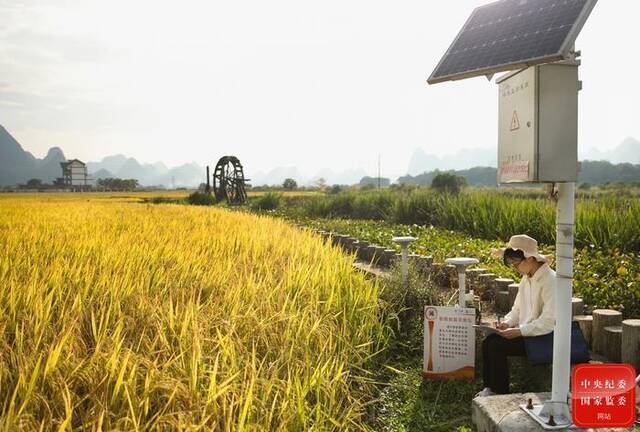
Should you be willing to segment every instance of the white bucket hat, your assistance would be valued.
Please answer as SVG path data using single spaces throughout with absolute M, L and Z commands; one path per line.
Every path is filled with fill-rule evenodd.
M 548 262 L 548 258 L 538 253 L 538 244 L 536 240 L 527 235 L 521 234 L 512 236 L 505 248 L 495 249 L 492 250 L 492 256 L 499 258 L 503 258 L 504 254 L 507 249 L 521 250 L 526 258 L 533 257 L 540 262 Z

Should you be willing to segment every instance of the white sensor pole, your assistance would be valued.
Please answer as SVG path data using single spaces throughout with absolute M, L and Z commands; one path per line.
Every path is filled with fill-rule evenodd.
M 469 265 L 473 265 L 479 263 L 479 259 L 471 258 L 460 257 L 458 258 L 449 258 L 444 261 L 448 264 L 451 264 L 455 266 L 458 274 L 459 288 L 459 307 L 464 308 L 466 307 L 467 298 L 466 291 L 466 269 Z
M 392 240 L 393 241 L 401 246 L 401 252 L 402 256 L 401 261 L 401 278 L 403 287 L 407 288 L 408 278 L 408 245 L 414 241 L 418 238 L 407 236 L 403 237 L 393 237 Z
M 554 331 L 553 358 L 553 370 L 551 400 L 545 403 L 541 414 L 554 416 L 555 423 L 559 425 L 572 423 L 568 400 L 570 371 L 571 322 L 572 302 L 573 256 L 574 197 L 575 183 L 559 183 L 556 222 L 556 277 L 557 285 L 555 295 L 555 307 L 556 321 Z

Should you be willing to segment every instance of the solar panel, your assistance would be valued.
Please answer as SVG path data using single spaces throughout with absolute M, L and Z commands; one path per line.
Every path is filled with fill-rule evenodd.
M 546 63 L 564 59 L 571 49 L 578 35 L 597 0 L 501 0 L 475 9 L 428 80 L 430 84 L 446 81 L 492 74 L 498 72 L 523 68 L 537 64 Z

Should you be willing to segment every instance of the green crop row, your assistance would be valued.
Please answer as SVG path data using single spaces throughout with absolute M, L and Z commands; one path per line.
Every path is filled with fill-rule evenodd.
M 491 257 L 491 249 L 505 246 L 504 242 L 500 241 L 472 238 L 465 234 L 432 226 L 395 224 L 379 221 L 311 218 L 296 216 L 287 216 L 297 223 L 310 227 L 347 235 L 382 246 L 399 249 L 392 241 L 392 236 L 407 235 L 416 236 L 417 240 L 410 247 L 410 252 L 433 256 L 436 262 L 442 262 L 446 257 L 467 256 L 478 258 L 482 267 L 497 275 L 519 280 L 519 276 L 511 269 L 503 265 L 501 260 Z M 632 252 L 624 252 L 616 248 L 598 248 L 593 245 L 575 249 L 573 291 L 575 296 L 583 299 L 588 309 L 609 308 L 623 311 L 625 317 L 640 318 L 640 255 Z M 540 252 L 555 259 L 555 247 L 542 244 Z
M 308 217 L 361 219 L 366 220 L 383 220 L 389 223 L 431 225 L 466 233 L 474 237 L 505 240 L 515 233 L 526 233 L 544 244 L 555 244 L 555 203 L 543 193 L 522 196 L 494 191 L 472 190 L 457 195 L 443 194 L 424 189 L 416 189 L 407 191 L 395 191 L 391 190 L 362 192 L 350 191 L 331 196 L 312 196 L 297 206 L 297 213 Z M 614 249 L 625 251 L 640 251 L 640 200 L 611 193 L 595 195 L 579 194 L 576 203 L 575 245 L 580 248 L 593 245 L 599 248 Z

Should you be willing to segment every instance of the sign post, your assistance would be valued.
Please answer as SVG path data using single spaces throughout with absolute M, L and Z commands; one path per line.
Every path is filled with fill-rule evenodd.
M 475 374 L 475 330 L 473 326 L 475 322 L 475 309 L 471 308 L 436 306 L 426 306 L 424 316 L 424 344 L 423 375 L 424 379 L 442 380 L 465 379 L 473 379 Z

